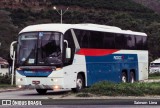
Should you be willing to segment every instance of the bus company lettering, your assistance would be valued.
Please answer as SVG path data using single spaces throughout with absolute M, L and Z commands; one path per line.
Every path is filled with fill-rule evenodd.
M 116 60 L 123 60 L 124 58 L 124 56 L 114 56 L 112 57 Z

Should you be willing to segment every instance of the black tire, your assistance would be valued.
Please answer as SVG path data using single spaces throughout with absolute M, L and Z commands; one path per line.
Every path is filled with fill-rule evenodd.
M 130 83 L 134 83 L 135 81 L 135 76 L 134 72 L 131 71 L 130 74 Z
M 46 94 L 47 90 L 48 89 L 36 89 L 37 92 L 42 95 Z
M 78 74 L 76 82 L 76 88 L 72 88 L 73 93 L 74 92 L 78 92 L 81 91 L 84 87 L 85 84 L 83 76 L 80 74 Z
M 126 72 L 122 72 L 122 74 L 121 79 L 122 83 L 126 83 L 127 81 L 127 76 Z

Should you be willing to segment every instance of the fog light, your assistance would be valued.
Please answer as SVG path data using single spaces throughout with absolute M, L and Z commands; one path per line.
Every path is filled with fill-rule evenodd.
M 17 87 L 22 88 L 22 86 L 20 85 Z
M 17 79 L 18 82 L 23 81 L 23 80 L 24 79 L 21 78 Z
M 52 88 L 56 89 L 59 89 L 59 86 L 57 85 Z

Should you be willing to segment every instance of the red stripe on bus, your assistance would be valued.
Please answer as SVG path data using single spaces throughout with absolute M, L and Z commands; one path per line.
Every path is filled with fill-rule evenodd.
M 83 48 L 79 50 L 76 54 L 80 55 L 91 56 L 102 56 L 111 54 L 118 51 L 117 49 L 91 49 Z

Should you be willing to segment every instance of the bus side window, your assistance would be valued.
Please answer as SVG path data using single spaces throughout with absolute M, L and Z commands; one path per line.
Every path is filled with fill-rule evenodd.
M 103 46 L 99 43 L 103 43 L 103 38 L 104 36 L 102 32 L 95 31 L 91 31 L 90 42 L 89 44 L 91 48 L 100 49 L 98 48 L 103 49 Z
M 89 40 L 90 32 L 88 31 L 84 31 L 83 29 L 83 34 L 81 38 L 81 47 L 84 48 L 88 48 L 89 44 Z
M 103 43 L 102 41 L 103 45 L 103 47 L 106 49 L 114 49 L 115 47 L 115 35 L 112 33 L 106 33 L 108 32 L 104 33 Z
M 137 50 L 146 50 L 147 48 L 147 42 L 146 37 L 142 36 L 135 36 L 136 42 L 136 46 Z
M 135 49 L 135 37 L 133 35 L 121 34 L 115 34 L 115 39 L 116 49 L 133 49 L 131 50 Z
M 77 37 L 78 43 L 80 44 L 80 48 L 88 48 L 89 46 L 89 41 L 90 31 L 86 30 L 82 30 L 74 29 L 75 33 Z
M 133 35 L 125 35 L 126 40 L 125 38 L 126 41 L 127 39 L 126 47 L 127 49 L 134 50 L 136 49 L 135 44 L 136 44 L 135 40 L 135 36 Z

